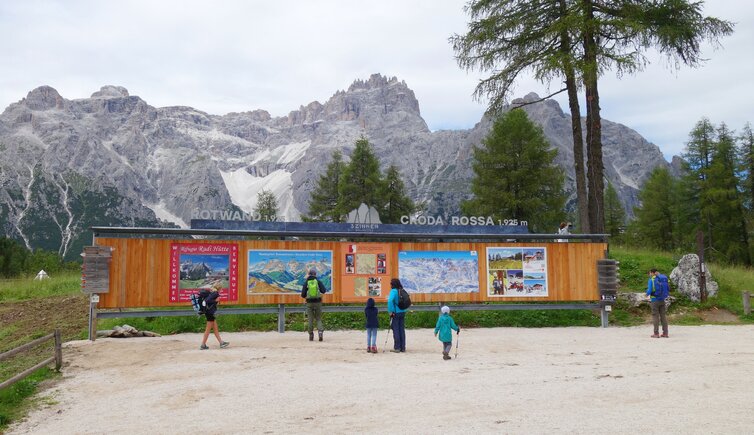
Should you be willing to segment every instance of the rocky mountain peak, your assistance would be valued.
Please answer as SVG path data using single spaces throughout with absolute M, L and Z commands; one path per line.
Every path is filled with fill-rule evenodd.
M 399 83 L 397 77 L 393 77 L 389 78 L 378 73 L 374 73 L 367 80 L 357 79 L 349 86 L 348 91 L 349 92 L 366 89 L 366 90 L 373 89 L 382 88 Z M 401 81 L 400 84 L 407 88 L 405 81 Z
M 129 93 L 127 89 L 121 86 L 106 85 L 101 87 L 99 91 L 95 92 L 91 95 L 91 98 L 115 98 L 128 97 Z
M 55 108 L 63 108 L 65 101 L 58 92 L 58 91 L 51 87 L 46 85 L 37 88 L 29 92 L 26 97 L 20 103 L 32 110 L 47 110 Z

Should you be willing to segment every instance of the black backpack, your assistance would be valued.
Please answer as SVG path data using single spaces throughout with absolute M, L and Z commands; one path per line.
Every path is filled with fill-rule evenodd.
M 398 300 L 397 305 L 399 309 L 404 310 L 408 309 L 411 305 L 412 301 L 411 303 L 409 293 L 402 287 L 398 289 Z
M 207 307 L 205 299 L 209 296 L 210 292 L 204 289 L 198 292 L 190 294 L 190 300 L 192 304 L 192 307 L 197 314 L 197 315 L 201 315 L 206 314 Z

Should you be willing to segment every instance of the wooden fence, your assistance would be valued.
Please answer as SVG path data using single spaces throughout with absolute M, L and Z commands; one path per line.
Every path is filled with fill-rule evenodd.
M 751 294 L 749 291 L 745 291 L 741 294 L 743 295 L 743 304 L 744 314 L 747 315 L 751 314 Z
M 36 371 L 48 365 L 53 362 L 55 363 L 55 368 L 58 372 L 62 365 L 62 343 L 60 330 L 56 329 L 53 333 L 36 339 L 28 343 L 8 351 L 4 353 L 0 354 L 0 361 L 5 360 L 21 352 L 25 351 L 50 340 L 54 340 L 54 355 L 14 376 L 7 380 L 0 383 L 0 390 L 1 390 L 27 377 Z

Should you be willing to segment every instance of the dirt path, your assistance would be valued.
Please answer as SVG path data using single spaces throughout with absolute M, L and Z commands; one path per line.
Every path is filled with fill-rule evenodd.
M 11 428 L 8 433 L 286 433 L 433 432 L 470 433 L 751 433 L 754 423 L 752 400 L 754 396 L 754 326 L 673 327 L 670 339 L 650 339 L 650 327 L 624 328 L 471 329 L 461 332 L 458 359 L 442 361 L 441 346 L 429 330 L 407 330 L 408 353 L 403 354 L 383 353 L 384 331 L 378 336 L 379 355 L 364 353 L 365 333 L 356 331 L 326 332 L 324 343 L 308 342 L 304 333 L 235 333 L 222 336 L 232 344 L 221 351 L 213 341 L 210 351 L 198 351 L 199 334 L 184 334 L 159 338 L 111 339 L 68 343 L 64 352 L 68 364 L 63 381 L 46 392 L 56 403 L 32 414 L 28 420 Z

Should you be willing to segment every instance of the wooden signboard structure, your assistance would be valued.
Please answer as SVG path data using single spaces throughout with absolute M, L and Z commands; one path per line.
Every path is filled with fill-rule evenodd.
M 168 307 L 188 307 L 190 293 L 221 282 L 223 307 L 239 305 L 301 304 L 300 285 L 309 269 L 314 268 L 330 290 L 324 297 L 325 304 L 363 304 L 369 297 L 384 304 L 390 290 L 390 278 L 398 277 L 412 295 L 412 302 L 473 304 L 509 302 L 564 302 L 600 300 L 596 263 L 605 257 L 608 248 L 606 235 L 583 235 L 529 234 L 524 231 L 480 231 L 478 227 L 469 232 L 461 232 L 456 228 L 433 228 L 435 233 L 385 231 L 385 225 L 357 226 L 351 231 L 327 231 L 327 224 L 299 227 L 287 222 L 282 230 L 267 226 L 248 229 L 202 228 L 176 229 L 94 227 L 94 244 L 103 251 L 84 256 L 100 269 L 105 263 L 100 259 L 110 249 L 109 282 L 106 288 L 92 286 L 88 262 L 85 266 L 87 290 L 99 289 L 99 309 L 122 309 Z M 99 272 L 96 285 L 102 286 L 105 273 Z M 555 241 L 568 238 L 572 243 Z

